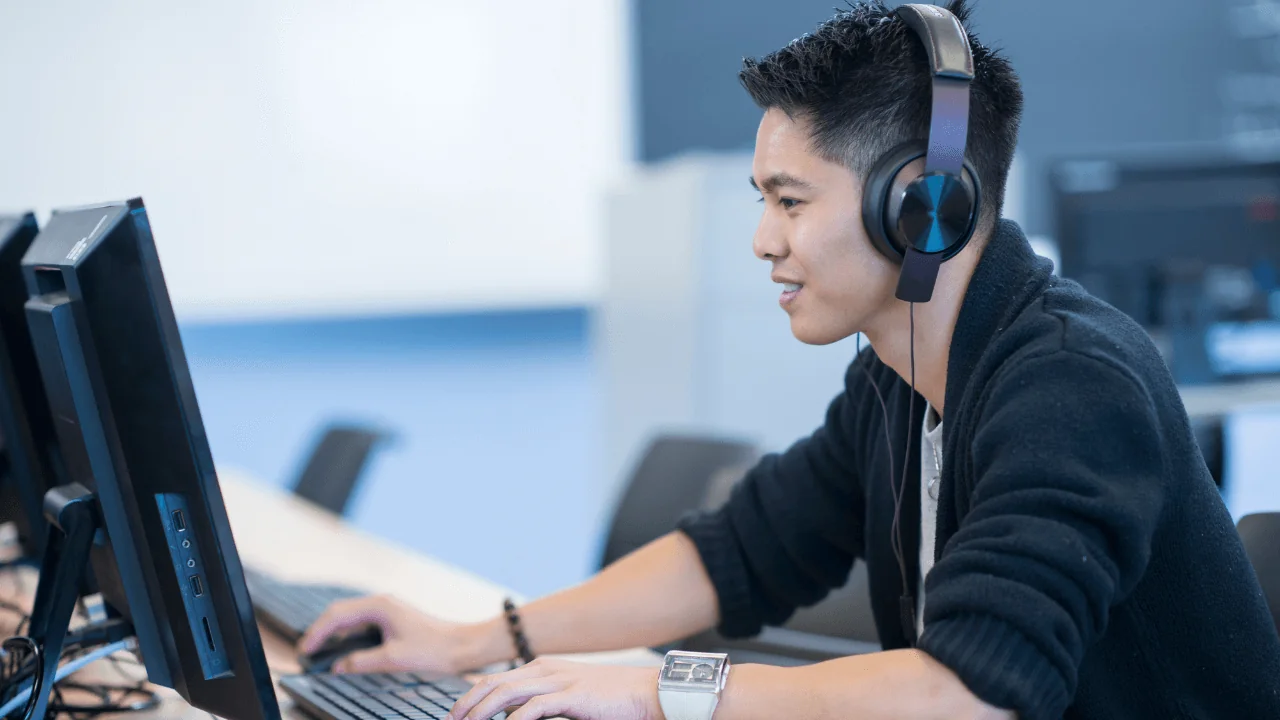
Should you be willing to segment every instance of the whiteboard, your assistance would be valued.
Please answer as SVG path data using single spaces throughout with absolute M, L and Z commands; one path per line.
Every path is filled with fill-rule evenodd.
M 0 212 L 80 205 L 141 195 L 148 207 L 172 299 L 182 319 L 348 315 L 581 304 L 599 293 L 604 193 L 630 159 L 625 0 L 543 0 L 532 4 L 494 0 L 222 0 L 109 2 L 105 1 L 0 2 L 0 91 Z

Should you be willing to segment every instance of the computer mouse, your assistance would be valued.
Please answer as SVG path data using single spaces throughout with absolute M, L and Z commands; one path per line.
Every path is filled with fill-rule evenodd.
M 303 672 L 309 674 L 331 672 L 334 664 L 341 658 L 353 652 L 379 646 L 383 640 L 381 631 L 376 627 L 344 636 L 334 636 L 325 641 L 314 653 L 300 655 L 298 659 Z

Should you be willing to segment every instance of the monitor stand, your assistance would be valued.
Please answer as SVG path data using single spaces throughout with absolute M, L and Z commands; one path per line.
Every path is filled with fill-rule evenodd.
M 49 533 L 30 620 L 29 636 L 40 649 L 40 662 L 43 666 L 41 687 L 33 687 L 34 699 L 32 718 L 44 718 L 71 621 L 82 586 L 82 582 L 96 534 L 103 526 L 100 506 L 96 495 L 80 484 L 72 483 L 50 489 L 44 497 L 44 512 L 50 523 Z

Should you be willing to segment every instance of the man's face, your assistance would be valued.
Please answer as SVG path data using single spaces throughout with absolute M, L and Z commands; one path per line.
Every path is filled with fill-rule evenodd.
M 780 304 L 790 317 L 793 334 L 804 343 L 819 345 L 829 344 L 866 330 L 869 320 L 891 305 L 898 269 L 875 250 L 867 236 L 861 217 L 861 185 L 847 167 L 821 158 L 811 151 L 808 121 L 791 119 L 783 112 L 773 108 L 765 113 L 758 130 L 751 182 L 760 190 L 765 208 L 752 245 L 756 256 L 772 262 L 772 280 L 784 284 Z

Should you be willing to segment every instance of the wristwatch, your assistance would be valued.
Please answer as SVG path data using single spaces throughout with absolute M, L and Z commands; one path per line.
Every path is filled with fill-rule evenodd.
M 660 675 L 658 691 L 660 704 L 666 720 L 711 720 L 727 680 L 730 664 L 727 654 L 685 652 L 676 650 L 666 654 Z

